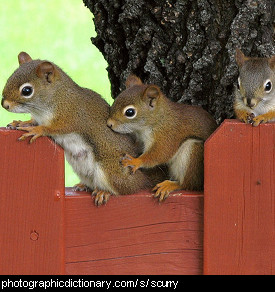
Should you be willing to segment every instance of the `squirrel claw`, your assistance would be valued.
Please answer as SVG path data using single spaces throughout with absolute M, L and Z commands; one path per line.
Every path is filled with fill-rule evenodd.
M 253 124 L 253 120 L 255 117 L 256 116 L 252 113 L 250 114 L 248 114 L 247 119 L 247 123 L 252 124 Z
M 73 191 L 78 191 L 91 192 L 91 189 L 87 186 L 85 184 L 79 183 L 75 185 L 74 185 L 73 189 L 75 190 Z
M 30 140 L 29 142 L 30 144 L 34 142 L 37 138 L 38 138 L 42 135 L 35 134 L 27 133 L 25 134 L 24 134 L 20 137 L 18 139 L 19 141 L 23 141 L 27 138 L 31 136 L 33 136 Z
M 135 158 L 127 154 L 125 154 L 124 157 L 123 157 L 121 162 L 124 167 L 129 167 L 127 166 L 131 167 L 133 175 L 140 167 L 140 162 L 138 158 Z
M 245 116 L 244 115 L 241 119 L 244 123 L 251 124 L 253 123 L 253 120 L 255 116 L 253 113 L 246 113 Z
M 168 191 L 163 191 L 159 189 L 157 189 L 155 195 L 154 193 L 154 198 L 158 198 L 159 202 L 163 202 L 169 195 L 170 192 Z
M 92 195 L 96 196 L 95 197 L 95 205 L 98 206 L 103 205 L 101 204 L 106 204 L 109 199 L 111 194 L 109 192 L 103 191 L 101 191 L 96 189 L 92 192 Z
M 258 116 L 253 118 L 253 122 L 252 120 L 253 126 L 257 126 L 262 123 L 266 123 L 268 121 L 262 116 L 264 115 L 260 115 Z
M 33 127 L 17 127 L 17 130 L 21 130 L 26 131 L 28 132 L 24 134 L 17 140 L 21 141 L 25 140 L 28 137 L 33 136 L 30 140 L 30 144 L 32 143 L 38 138 L 42 136 L 43 136 L 43 134 L 40 128 L 35 126 Z
M 154 197 L 159 199 L 159 202 L 163 202 L 169 195 L 171 192 L 181 188 L 181 186 L 176 182 L 168 180 L 166 180 L 158 184 L 154 187 L 152 191 L 155 191 Z
M 239 120 L 243 122 L 248 124 L 252 124 L 253 122 L 253 120 L 255 116 L 253 113 L 245 111 L 240 111 L 237 116 Z
M 6 127 L 9 129 L 14 130 L 18 130 L 20 126 L 21 127 L 25 127 L 24 128 L 33 126 L 37 125 L 35 121 L 33 120 L 24 121 L 18 120 L 13 120 L 13 122 L 9 123 Z
M 18 126 L 19 126 L 22 121 L 20 120 L 16 121 L 18 120 L 12 120 L 14 121 L 10 123 L 5 127 L 12 130 L 16 130 Z

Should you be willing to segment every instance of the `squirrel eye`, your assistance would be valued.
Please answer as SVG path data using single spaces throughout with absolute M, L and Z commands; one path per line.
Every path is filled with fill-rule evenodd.
M 129 106 L 124 109 L 124 114 L 127 118 L 131 119 L 135 117 L 137 113 L 136 109 L 132 106 Z
M 20 88 L 20 93 L 23 97 L 28 98 L 29 98 L 33 95 L 34 91 L 33 86 L 31 85 L 32 84 L 27 83 L 23 84 Z
M 265 92 L 269 93 L 270 92 L 272 88 L 272 84 L 270 80 L 267 80 L 264 85 L 264 88 Z
M 30 96 L 32 93 L 33 92 L 32 87 L 29 86 L 25 86 L 21 91 L 22 95 L 25 96 Z

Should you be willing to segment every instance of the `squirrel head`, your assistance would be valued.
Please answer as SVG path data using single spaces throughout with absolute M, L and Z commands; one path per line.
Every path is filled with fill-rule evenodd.
M 245 105 L 253 109 L 260 103 L 269 104 L 273 100 L 274 104 L 275 96 L 275 54 L 270 58 L 254 58 L 245 56 L 241 50 L 237 48 L 236 53 L 236 62 L 239 68 L 239 74 L 237 88 L 237 93 L 243 101 Z
M 48 61 L 34 60 L 25 52 L 22 52 L 18 55 L 19 67 L 8 79 L 2 94 L 3 98 L 1 103 L 4 108 L 10 112 L 21 113 L 39 114 L 41 111 L 45 111 L 45 105 L 52 103 L 50 100 L 51 93 L 54 89 L 53 88 L 54 84 L 59 77 L 59 73 L 56 66 Z
M 142 126 L 149 125 L 154 119 L 154 113 L 158 111 L 160 100 L 163 99 L 163 95 L 159 87 L 155 85 L 149 85 L 143 84 L 139 77 L 134 75 L 130 75 L 126 81 L 126 89 L 120 93 L 116 99 L 111 107 L 110 112 L 109 118 L 107 124 L 110 128 L 116 132 L 123 133 L 131 133 L 140 130 Z

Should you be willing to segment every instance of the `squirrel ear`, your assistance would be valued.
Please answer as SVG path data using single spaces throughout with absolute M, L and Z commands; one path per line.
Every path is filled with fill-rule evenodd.
M 275 55 L 272 56 L 272 57 L 268 59 L 269 65 L 272 70 L 274 70 L 275 66 Z
M 26 63 L 32 61 L 32 59 L 26 52 L 23 52 L 19 53 L 18 57 L 19 65 L 22 65 L 20 64 Z
M 145 101 L 147 101 L 149 106 L 153 108 L 154 108 L 158 99 L 161 94 L 161 92 L 158 86 L 154 85 L 149 85 L 146 89 L 143 95 L 143 99 L 144 97 Z
M 37 66 L 36 71 L 37 76 L 41 78 L 45 78 L 49 83 L 53 82 L 54 78 L 56 74 L 56 72 L 55 68 L 53 64 L 47 61 L 44 61 Z
M 241 67 L 243 66 L 244 62 L 248 60 L 248 57 L 245 56 L 242 51 L 238 48 L 236 50 L 236 56 L 235 54 L 236 61 L 238 66 Z
M 143 84 L 140 78 L 133 74 L 131 75 L 129 75 L 127 79 L 125 84 L 126 86 L 126 88 L 133 87 L 131 86 L 137 85 L 141 85 Z

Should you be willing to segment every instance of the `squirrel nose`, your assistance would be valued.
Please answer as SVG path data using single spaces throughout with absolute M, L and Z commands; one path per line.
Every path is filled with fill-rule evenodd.
M 107 122 L 107 126 L 110 128 L 114 127 L 113 126 L 113 121 L 110 119 L 108 119 Z
M 9 103 L 5 100 L 4 101 L 4 97 L 1 102 L 2 107 L 6 109 L 7 110 L 8 110 L 10 106 L 9 107 Z

